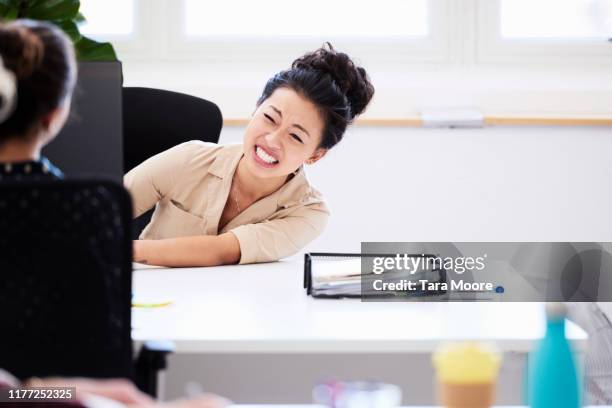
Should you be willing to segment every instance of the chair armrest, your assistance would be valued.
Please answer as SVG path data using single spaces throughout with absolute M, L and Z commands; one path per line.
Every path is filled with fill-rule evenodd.
M 161 370 L 165 370 L 167 366 L 167 355 L 175 351 L 175 346 L 173 342 L 169 341 L 147 341 L 142 345 L 135 363 L 135 367 L 134 380 L 139 389 L 155 398 L 158 396 L 158 375 Z

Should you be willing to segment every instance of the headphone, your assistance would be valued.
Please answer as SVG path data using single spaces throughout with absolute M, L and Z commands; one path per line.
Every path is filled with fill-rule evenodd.
M 15 75 L 7 69 L 5 67 L 0 57 L 0 123 L 7 119 L 12 113 L 15 106 L 16 98 L 16 84 Z

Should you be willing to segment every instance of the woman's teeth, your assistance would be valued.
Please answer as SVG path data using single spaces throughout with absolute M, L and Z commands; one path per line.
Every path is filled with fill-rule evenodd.
M 278 162 L 275 158 L 266 153 L 263 149 L 258 146 L 256 148 L 256 153 L 259 158 L 267 163 L 272 164 L 274 164 Z

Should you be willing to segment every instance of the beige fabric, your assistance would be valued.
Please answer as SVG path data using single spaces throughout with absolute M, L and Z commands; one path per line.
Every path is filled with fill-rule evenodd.
M 276 192 L 257 201 L 229 222 L 222 230 L 218 230 L 219 221 L 230 191 L 233 174 L 242 155 L 242 145 L 220 145 L 198 141 L 191 141 L 172 148 L 149 159 L 126 174 L 124 184 L 132 194 L 135 218 L 155 206 L 155 210 L 151 221 L 141 234 L 140 239 L 159 239 L 198 235 L 215 235 L 230 231 L 236 236 L 240 244 L 241 264 L 273 261 L 294 254 L 319 235 L 326 225 L 329 213 L 320 193 L 310 186 L 301 167 L 296 175 Z

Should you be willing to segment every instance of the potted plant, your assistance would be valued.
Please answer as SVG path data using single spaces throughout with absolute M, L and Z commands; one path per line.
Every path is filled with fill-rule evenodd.
M 85 21 L 84 16 L 79 12 L 80 6 L 80 0 L 0 0 L 0 20 L 11 20 L 23 18 L 48 21 L 58 26 L 70 37 L 74 44 L 77 55 L 78 61 L 113 61 L 118 60 L 112 45 L 107 42 L 98 42 L 84 36 L 79 31 L 78 24 Z

